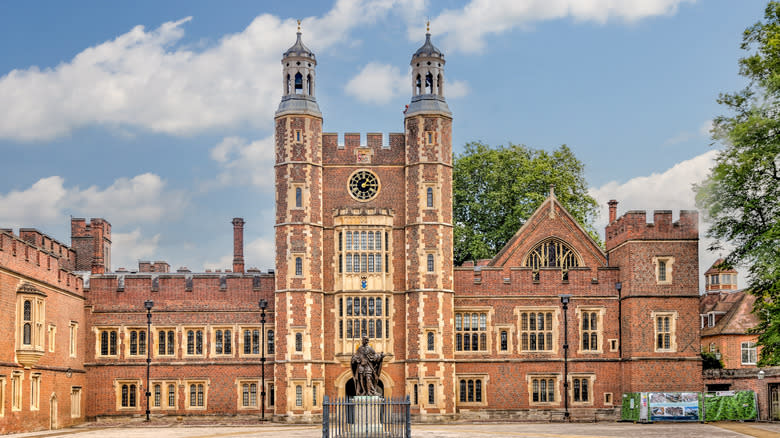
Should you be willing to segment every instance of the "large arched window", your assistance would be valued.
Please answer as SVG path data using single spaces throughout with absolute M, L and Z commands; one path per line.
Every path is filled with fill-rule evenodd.
M 579 258 L 569 245 L 564 242 L 557 239 L 548 239 L 537 245 L 527 256 L 524 266 L 532 268 L 533 276 L 533 281 L 539 281 L 539 268 L 560 268 L 562 272 L 562 280 L 567 281 L 569 269 L 580 266 Z

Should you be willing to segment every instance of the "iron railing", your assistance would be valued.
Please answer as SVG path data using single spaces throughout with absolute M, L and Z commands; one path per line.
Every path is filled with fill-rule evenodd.
M 322 433 L 322 438 L 411 438 L 410 401 L 408 395 L 404 398 L 386 399 L 375 397 L 350 397 L 329 399 L 326 395 L 323 402 Z

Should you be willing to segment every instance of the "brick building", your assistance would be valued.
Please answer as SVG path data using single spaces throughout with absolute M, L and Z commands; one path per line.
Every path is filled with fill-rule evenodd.
M 644 211 L 631 211 L 617 218 L 617 202 L 612 200 L 604 250 L 592 239 L 556 199 L 554 191 L 494 259 L 452 266 L 452 115 L 445 100 L 444 56 L 431 42 L 430 33 L 411 59 L 411 100 L 404 114 L 402 133 L 391 133 L 387 142 L 377 133 L 342 135 L 322 132 L 323 118 L 316 100 L 316 56 L 302 42 L 300 31 L 296 43 L 282 56 L 283 96 L 275 116 L 276 270 L 265 273 L 244 268 L 242 219 L 234 219 L 234 262 L 231 271 L 195 273 L 183 268 L 171 273 L 167 262 L 140 262 L 138 271 L 110 270 L 110 223 L 101 219 L 72 221 L 73 268 L 86 272 L 79 334 L 84 354 L 73 368 L 86 373 L 84 412 L 85 416 L 144 415 L 146 355 L 151 354 L 150 408 L 153 415 L 257 415 L 264 411 L 278 421 L 317 421 L 324 396 L 354 395 L 349 360 L 364 334 L 375 350 L 387 353 L 379 385 L 385 396 L 409 396 L 415 418 L 433 421 L 456 417 L 541 419 L 562 418 L 567 407 L 574 419 L 616 418 L 624 391 L 700 391 L 697 212 L 681 211 L 675 223 L 671 211 L 656 211 L 650 224 Z M 147 332 L 146 300 L 153 301 L 151 331 Z M 261 300 L 267 302 L 265 325 L 261 324 Z
M 761 347 L 757 345 L 757 334 L 748 332 L 760 322 L 752 310 L 757 296 L 737 288 L 737 272 L 732 269 L 721 269 L 717 267 L 723 260 L 719 259 L 705 273 L 706 293 L 701 297 L 700 304 L 701 332 L 701 349 L 714 354 L 724 364 L 722 369 L 704 370 L 704 382 L 706 391 L 733 391 L 750 390 L 755 392 L 758 400 L 759 419 L 767 419 L 780 420 L 780 367 L 757 367 Z

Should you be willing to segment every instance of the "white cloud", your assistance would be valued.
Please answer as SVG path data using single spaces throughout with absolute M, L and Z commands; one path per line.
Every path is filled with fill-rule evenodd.
M 588 193 L 596 199 L 600 207 L 600 213 L 595 224 L 596 230 L 603 230 L 608 220 L 608 208 L 606 203 L 611 199 L 618 199 L 619 216 L 630 210 L 673 210 L 676 217 L 681 209 L 695 209 L 695 194 L 692 185 L 702 181 L 708 176 L 718 151 L 711 150 L 691 159 L 680 162 L 664 172 L 633 178 L 623 183 L 612 181 L 597 188 L 591 188 Z M 721 254 L 708 252 L 706 249 L 712 241 L 705 237 L 706 227 L 703 221 L 703 213 L 699 212 L 699 229 L 700 237 L 699 250 L 700 274 L 710 267 Z M 648 220 L 652 220 L 652 211 L 648 215 Z M 700 276 L 700 282 L 704 277 Z
M 259 267 L 261 270 L 265 271 L 269 268 L 274 269 L 275 265 L 275 245 L 273 240 L 265 238 L 258 238 L 248 243 L 245 248 L 245 258 L 249 263 L 251 260 L 251 265 Z
M 150 238 L 143 238 L 140 229 L 137 228 L 129 233 L 124 233 L 112 232 L 112 270 L 124 267 L 130 270 L 137 269 L 139 260 L 148 260 L 157 256 L 160 234 L 156 234 Z
M 240 137 L 226 137 L 210 151 L 211 158 L 218 163 L 221 170 L 215 181 L 206 182 L 203 189 L 207 189 L 213 186 L 242 185 L 249 185 L 265 189 L 271 189 L 275 181 L 272 175 L 266 171 L 272 169 L 274 161 L 274 140 L 273 135 L 262 139 L 249 142 L 245 139 Z
M 373 62 L 367 64 L 351 79 L 347 83 L 344 88 L 346 93 L 353 96 L 363 103 L 372 104 L 387 104 L 394 98 L 401 95 L 408 95 L 411 91 L 411 74 L 409 69 L 403 74 L 398 67 L 392 65 Z M 445 86 L 445 98 L 459 98 L 468 94 L 469 88 L 466 81 L 458 80 L 448 80 Z
M 710 137 L 710 132 L 713 126 L 712 120 L 708 120 L 703 122 L 695 131 L 684 131 L 677 134 L 671 137 L 664 141 L 664 145 L 668 146 L 686 142 L 693 139 L 701 137 Z
M 24 190 L 10 192 L 6 195 L 0 194 L 0 224 L 9 227 L 35 227 L 58 224 L 68 212 L 76 216 L 114 218 L 125 223 L 140 222 L 155 222 L 169 215 L 174 215 L 186 205 L 187 201 L 181 192 L 166 190 L 166 182 L 156 175 L 148 173 L 129 178 L 119 178 L 110 186 L 103 188 L 92 186 L 82 190 L 78 186 L 66 187 L 64 178 L 57 176 L 43 178 Z
M 445 87 L 445 96 L 448 98 L 455 99 L 466 96 L 470 91 L 467 81 L 455 80 L 447 83 Z
M 569 17 L 578 21 L 590 21 L 602 24 L 611 21 L 619 21 L 632 22 L 649 17 L 674 14 L 681 3 L 690 3 L 696 0 L 636 0 L 632 1 L 600 0 L 472 0 L 461 9 L 446 10 L 432 20 L 431 28 L 437 35 L 444 34 L 443 44 L 449 51 L 460 50 L 467 52 L 476 52 L 484 46 L 486 35 L 499 34 L 520 27 L 528 26 L 535 22 L 565 18 Z M 410 39 L 417 40 L 422 33 L 420 26 L 415 26 L 410 29 Z
M 189 135 L 219 127 L 229 127 L 243 123 L 267 126 L 272 117 L 280 95 L 280 58 L 282 52 L 294 42 L 295 21 L 266 14 L 257 17 L 241 32 L 224 36 L 212 46 L 198 51 L 180 45 L 185 27 L 192 17 L 165 23 L 153 31 L 138 26 L 114 39 L 83 50 L 72 59 L 53 68 L 41 69 L 34 67 L 14 70 L 0 78 L 0 138 L 22 141 L 42 141 L 64 136 L 76 129 L 92 125 L 103 125 L 122 130 L 128 128 L 175 135 Z M 355 26 L 365 26 L 389 12 L 394 6 L 410 4 L 419 10 L 419 1 L 399 0 L 340 0 L 324 16 L 304 18 L 304 39 L 313 50 L 322 50 L 344 41 Z
M 402 74 L 397 66 L 372 62 L 364 66 L 362 70 L 355 76 L 346 83 L 345 88 L 346 93 L 355 97 L 362 102 L 372 104 L 385 104 L 390 102 L 392 98 L 404 92 L 407 88 L 411 88 L 409 74 Z

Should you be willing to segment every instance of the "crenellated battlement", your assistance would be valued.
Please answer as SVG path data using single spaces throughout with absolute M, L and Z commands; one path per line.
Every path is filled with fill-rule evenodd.
M 72 272 L 75 262 L 76 254 L 73 249 L 42 233 L 37 230 L 29 228 L 24 228 L 19 230 L 19 236 L 15 235 L 11 229 L 0 229 L 0 265 L 10 270 L 48 283 L 54 286 L 81 294 L 82 288 L 82 278 Z
M 392 149 L 405 146 L 405 133 L 389 133 L 387 137 L 388 141 L 385 143 L 385 136 L 381 133 L 366 133 L 364 134 L 352 132 L 347 132 L 342 134 L 329 132 L 322 134 L 322 139 L 323 149 L 349 149 L 362 148 L 385 149 Z
M 88 302 L 95 309 L 121 309 L 139 305 L 146 299 L 154 299 L 156 308 L 159 305 L 169 309 L 175 308 L 202 309 L 233 309 L 240 303 L 244 303 L 248 310 L 255 310 L 259 298 L 264 298 L 273 304 L 274 272 L 264 273 L 254 271 L 247 273 L 191 273 L 187 272 L 171 273 L 129 273 L 119 272 L 108 274 L 92 275 L 84 287 L 87 292 Z
M 642 210 L 632 210 L 608 224 L 605 231 L 606 243 L 606 249 L 610 250 L 628 240 L 681 240 L 698 239 L 698 212 L 694 210 L 681 210 L 679 220 L 673 223 L 672 210 L 654 210 L 653 215 L 653 222 L 647 222 L 647 213 Z

